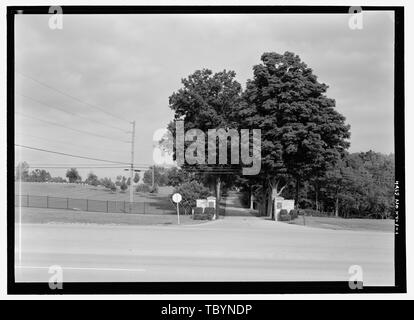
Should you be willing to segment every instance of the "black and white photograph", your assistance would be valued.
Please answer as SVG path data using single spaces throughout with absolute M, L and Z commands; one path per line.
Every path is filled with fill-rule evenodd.
M 51 294 L 80 293 L 176 294 L 369 293 L 406 293 L 404 114 L 404 7 L 310 7 L 292 6 L 244 7 L 57 6 L 8 6 L 7 52 L 8 164 L 8 287 L 11 293 Z

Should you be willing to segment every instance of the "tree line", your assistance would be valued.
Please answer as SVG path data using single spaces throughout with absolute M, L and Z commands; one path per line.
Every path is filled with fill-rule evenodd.
M 76 167 L 67 169 L 65 177 L 67 178 L 58 177 L 52 177 L 48 171 L 44 169 L 38 169 L 30 170 L 30 165 L 25 161 L 18 163 L 15 169 L 15 181 L 32 182 L 37 182 L 78 183 L 84 183 L 93 186 L 102 186 L 112 191 L 116 191 L 118 186 L 121 191 L 125 191 L 131 186 L 131 178 L 119 174 L 114 181 L 110 178 L 106 177 L 100 178 L 93 172 L 88 173 L 87 177 L 83 180 Z M 151 166 L 148 170 L 144 171 L 142 182 L 144 182 L 136 187 L 136 191 L 141 192 L 156 192 L 158 186 L 172 185 L 169 181 L 170 172 L 175 172 L 177 168 L 166 168 L 159 166 Z M 138 184 L 141 179 L 139 173 L 136 172 L 133 179 L 134 184 Z M 154 182 L 153 179 L 153 171 L 154 173 Z

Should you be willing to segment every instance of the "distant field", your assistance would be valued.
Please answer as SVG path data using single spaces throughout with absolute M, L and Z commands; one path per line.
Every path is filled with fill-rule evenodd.
M 74 184 L 46 183 L 37 183 L 24 182 L 15 184 L 15 195 L 45 196 L 62 198 L 81 199 L 109 201 L 129 201 L 129 191 L 123 192 L 117 191 L 116 193 L 112 193 L 108 190 L 100 186 L 95 187 L 86 185 Z M 172 188 L 168 187 L 161 187 L 158 194 L 147 194 L 134 192 L 134 202 L 145 203 L 145 209 L 147 213 L 162 214 L 174 214 L 175 210 L 169 199 L 169 196 L 172 192 Z
M 392 233 L 394 232 L 394 220 L 386 219 L 387 220 L 367 219 L 348 219 L 329 217 L 310 217 L 306 216 L 305 219 L 301 215 L 298 218 L 288 223 L 299 225 L 304 225 L 308 227 L 321 228 L 339 230 L 369 231 L 389 232 Z

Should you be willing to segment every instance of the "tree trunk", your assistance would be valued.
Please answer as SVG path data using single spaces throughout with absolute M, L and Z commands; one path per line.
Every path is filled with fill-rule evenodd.
M 273 219 L 273 214 L 272 210 L 273 206 L 272 207 L 273 198 L 272 196 L 273 188 L 269 188 L 271 189 L 268 189 L 267 200 L 267 216 L 271 219 Z
M 296 178 L 296 186 L 295 201 L 295 205 L 296 209 L 299 209 L 299 199 L 300 183 L 300 179 L 298 178 Z
M 339 200 L 338 196 L 336 196 L 335 207 L 335 217 L 339 217 Z
M 216 179 L 216 219 L 219 219 L 220 206 L 221 194 L 221 180 L 219 175 Z
M 271 220 L 277 220 L 277 216 L 276 218 L 275 213 L 274 201 L 276 197 L 280 196 L 283 191 L 287 185 L 287 184 L 278 190 L 279 185 L 279 181 L 275 182 L 277 183 L 272 182 L 269 184 L 268 193 L 269 191 L 268 200 L 268 209 L 267 214 Z
M 262 191 L 258 196 L 258 202 L 259 208 L 258 206 L 259 212 L 259 216 L 266 216 L 267 212 L 267 201 L 266 194 L 264 194 L 264 192 L 266 189 L 266 184 L 264 181 L 262 187 Z
M 259 215 L 260 216 L 264 215 L 263 214 L 263 203 L 261 198 L 257 198 L 258 202 L 257 203 L 257 207 Z

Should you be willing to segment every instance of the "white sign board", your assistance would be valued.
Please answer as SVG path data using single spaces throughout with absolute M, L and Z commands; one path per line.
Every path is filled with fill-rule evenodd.
M 182 197 L 179 193 L 175 193 L 172 197 L 172 200 L 176 203 L 177 203 L 181 202 L 182 198 Z
M 208 206 L 207 199 L 196 199 L 196 207 L 205 208 Z

